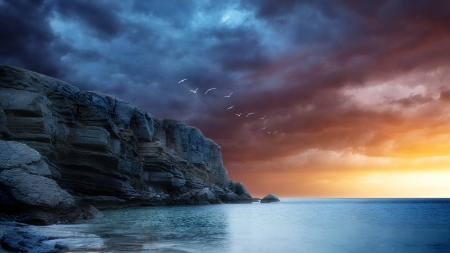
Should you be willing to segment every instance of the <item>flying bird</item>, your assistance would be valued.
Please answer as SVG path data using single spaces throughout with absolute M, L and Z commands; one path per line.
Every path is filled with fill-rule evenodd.
M 232 106 L 227 109 L 228 110 L 234 107 L 235 106 Z
M 269 132 L 271 131 L 267 132 L 269 134 L 272 132 Z
M 281 135 L 284 136 L 286 134 L 284 133 Z
M 217 89 L 215 88 L 211 88 L 209 89 L 204 93 L 206 94 L 211 90 Z
M 240 117 L 242 113 L 238 113 L 240 114 L 235 114 Z
M 198 88 L 195 90 L 190 90 L 191 92 L 196 93 L 198 89 Z
M 266 116 L 265 114 L 264 117 L 260 118 L 262 121 Z
M 248 113 L 246 117 L 247 117 L 252 114 L 255 114 L 253 113 Z
M 229 98 L 233 92 L 231 92 L 228 96 L 224 96 L 224 97 L 228 97 Z
M 279 131 L 275 131 L 275 132 L 272 133 L 274 134 L 278 132 Z
M 266 128 L 265 126 L 262 130 L 266 129 Z
M 179 83 L 183 82 L 188 79 L 183 79 L 178 82 Z

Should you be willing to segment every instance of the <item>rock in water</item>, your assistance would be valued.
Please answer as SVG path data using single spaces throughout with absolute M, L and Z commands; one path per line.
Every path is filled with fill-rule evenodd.
M 281 201 L 273 194 L 271 193 L 267 195 L 262 199 L 261 199 L 260 203 L 265 203 L 276 202 Z
M 129 205 L 196 203 L 198 191 L 207 188 L 209 192 L 205 194 L 207 202 L 251 202 L 251 196 L 242 184 L 230 180 L 226 169 L 223 165 L 220 147 L 213 141 L 204 137 L 200 130 L 175 120 L 159 119 L 139 108 L 122 100 L 100 93 L 84 91 L 62 81 L 33 72 L 9 66 L 0 65 L 0 138 L 1 142 L 0 163 L 0 215 L 9 215 L 27 206 L 26 210 L 39 209 L 65 212 L 71 208 L 79 208 L 79 204 L 90 205 L 99 208 L 117 207 Z M 94 200 L 98 197 L 111 198 L 118 201 L 102 201 L 100 205 Z M 33 219 L 39 217 L 29 214 Z M 38 192 L 31 192 L 32 188 Z

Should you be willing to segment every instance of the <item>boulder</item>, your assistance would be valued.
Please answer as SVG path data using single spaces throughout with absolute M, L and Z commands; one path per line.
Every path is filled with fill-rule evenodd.
M 273 194 L 271 193 L 267 195 L 262 199 L 261 199 L 260 203 L 265 203 L 276 202 L 281 201 Z
M 73 212 L 77 207 L 74 198 L 65 190 L 61 189 L 57 183 L 52 179 L 45 177 L 51 175 L 48 165 L 42 160 L 40 154 L 35 150 L 24 144 L 12 141 L 0 141 L 0 203 L 2 207 L 0 213 L 7 214 L 18 212 L 21 220 L 25 219 L 34 223 L 41 224 L 52 223 L 61 219 L 74 219 L 77 214 Z
M 83 219 L 91 219 L 100 218 L 104 217 L 103 213 L 98 210 L 98 209 L 91 205 L 86 206 L 82 207 L 83 211 L 82 216 Z
M 31 165 L 38 162 L 41 158 L 41 155 L 35 150 L 24 144 L 18 142 L 12 141 L 0 141 L 0 170 L 4 169 L 8 169 L 17 168 L 23 165 Z
M 202 190 L 197 193 L 196 198 L 199 204 L 213 203 L 211 204 L 213 204 L 217 202 L 215 195 L 208 189 L 210 188 L 203 188 Z
M 12 252 L 29 252 L 42 253 L 61 252 L 54 248 L 48 245 L 41 242 L 46 238 L 38 234 L 34 234 L 33 232 L 29 232 L 26 227 L 16 227 L 8 230 L 0 239 L 0 244 L 2 248 Z
M 67 191 L 60 188 L 54 180 L 42 176 L 30 174 L 30 173 L 20 168 L 16 168 L 9 170 L 5 170 L 0 173 L 0 185 L 10 188 L 13 197 L 19 202 L 33 206 L 45 208 L 75 207 L 75 202 L 72 196 Z

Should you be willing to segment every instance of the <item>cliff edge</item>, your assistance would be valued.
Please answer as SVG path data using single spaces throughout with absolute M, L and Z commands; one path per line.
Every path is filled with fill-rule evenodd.
M 72 220 L 82 214 L 91 205 L 99 209 L 112 208 L 133 205 L 226 203 L 252 202 L 252 198 L 242 183 L 236 183 L 228 178 L 226 169 L 223 165 L 220 147 L 212 140 L 204 137 L 199 129 L 174 120 L 160 119 L 125 101 L 100 93 L 84 91 L 67 83 L 44 75 L 10 66 L 0 65 L 0 216 L 30 223 L 44 224 Z

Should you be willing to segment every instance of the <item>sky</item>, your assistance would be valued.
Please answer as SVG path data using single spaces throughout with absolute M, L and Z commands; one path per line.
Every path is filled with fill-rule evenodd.
M 450 1 L 442 0 L 360 0 L 308 0 L 300 1 L 244 0 L 220 1 L 194 0 L 136 1 L 76 0 L 72 1 L 42 0 L 0 0 L 0 63 L 28 69 L 66 81 L 82 89 L 111 95 L 133 103 L 156 117 L 180 120 L 201 130 L 204 135 L 220 145 L 224 163 L 231 179 L 243 183 L 253 196 L 261 197 L 271 192 L 280 197 L 450 197 L 450 32 Z

